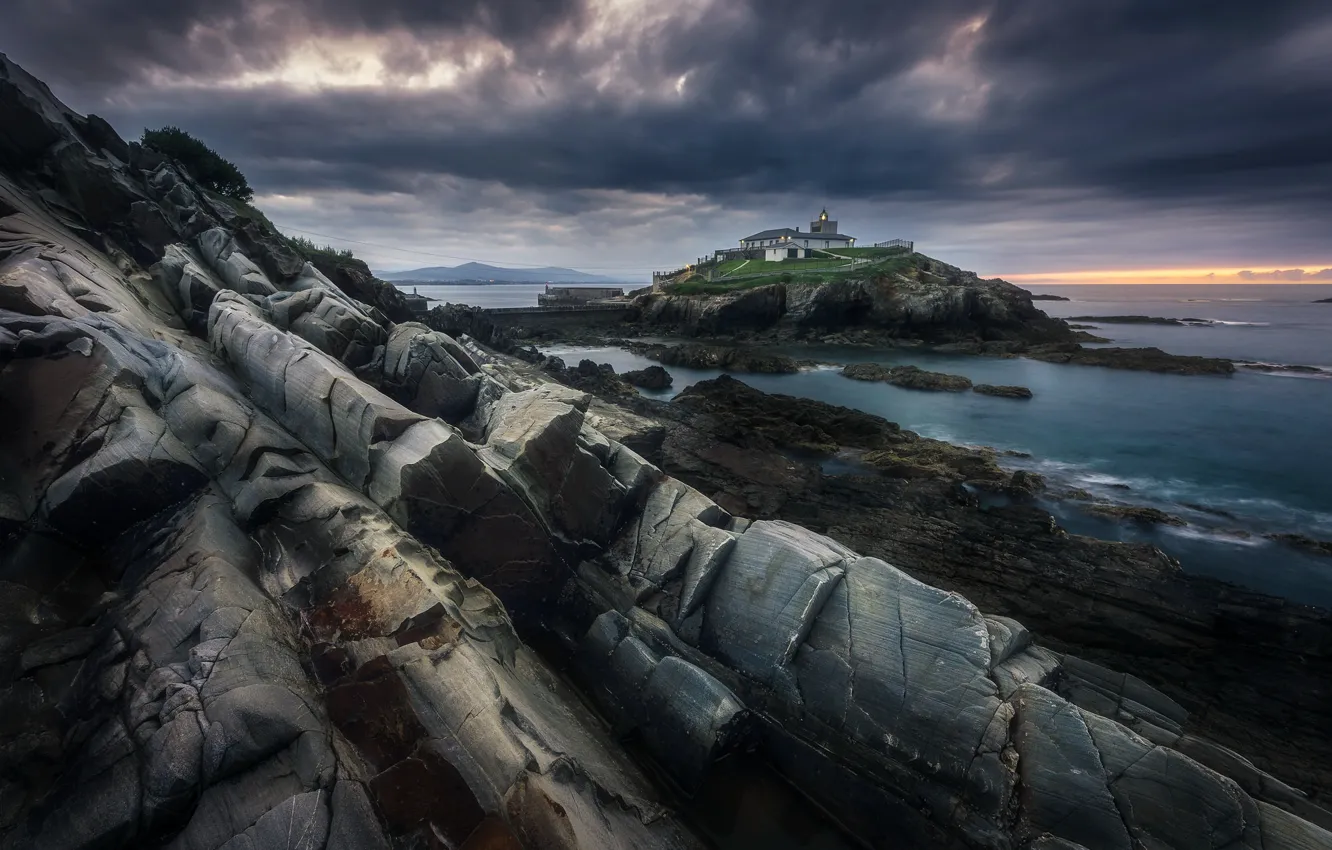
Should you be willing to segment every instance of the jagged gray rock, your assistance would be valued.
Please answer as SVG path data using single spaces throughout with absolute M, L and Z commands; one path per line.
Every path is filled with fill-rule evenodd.
M 0 560 L 0 847 L 166 846 L 188 850 L 410 846 L 420 842 L 568 848 L 692 848 L 700 845 L 626 752 L 514 627 L 565 643 L 588 694 L 683 787 L 696 787 L 715 759 L 736 748 L 753 749 L 864 841 L 982 847 L 1232 846 L 1274 849 L 1327 845 L 1318 806 L 1225 751 L 1183 734 L 1182 709 L 1138 680 L 1039 646 L 1018 622 L 984 615 L 969 602 L 796 525 L 740 519 L 593 425 L 637 423 L 595 410 L 588 397 L 480 360 L 448 335 L 389 321 L 336 288 L 256 223 L 226 216 L 175 166 L 62 107 L 40 84 L 0 58 L 0 394 L 6 401 Z

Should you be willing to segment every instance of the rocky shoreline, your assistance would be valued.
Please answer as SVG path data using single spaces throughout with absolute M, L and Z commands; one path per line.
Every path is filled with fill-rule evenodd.
M 1120 315 L 1098 316 L 1085 315 L 1069 317 L 1068 322 L 1091 322 L 1115 324 L 1147 324 L 1180 326 L 1212 324 L 1207 319 L 1185 318 L 1181 319 L 1138 315 Z
M 1191 710 L 1189 728 L 1234 748 L 1262 769 L 1324 795 L 1332 791 L 1331 746 L 1321 731 L 1322 706 L 1331 694 L 1324 679 L 1332 668 L 1332 615 L 1179 571 L 1169 558 L 1150 545 L 1114 543 L 1068 534 L 1045 511 L 1024 503 L 1046 489 L 1038 475 L 1002 472 L 992 452 L 921 440 L 919 449 L 902 452 L 903 431 L 877 417 L 800 398 L 767 395 L 724 377 L 690 387 L 669 404 L 641 398 L 627 400 L 630 410 L 665 423 L 662 468 L 708 492 L 728 509 L 805 524 L 857 548 L 905 565 L 914 575 L 984 602 L 990 608 L 1038 626 L 1042 640 L 1111 666 L 1134 671 Z M 1123 521 L 1179 523 L 1175 517 L 1129 506 L 1094 504 L 1089 509 Z M 817 457 L 844 456 L 847 450 L 874 475 L 822 473 Z M 1252 690 L 1248 683 L 1268 677 L 1289 683 L 1294 703 Z M 1012 506 L 986 509 L 970 490 L 975 487 L 1016 496 Z M 788 451 L 783 462 L 772 464 L 773 453 Z M 804 451 L 815 453 L 814 461 L 801 461 Z
M 1038 492 L 1038 482 L 1004 472 L 993 453 L 930 440 L 863 413 L 762 393 L 722 378 L 689 388 L 672 404 L 644 399 L 608 367 L 543 359 L 480 311 L 433 310 L 424 324 L 393 317 L 395 295 L 378 282 L 308 264 L 277 231 L 211 197 L 176 163 L 63 106 L 42 83 L 0 55 L 0 397 L 9 413 L 0 447 L 0 707 L 0 847 L 66 850 L 125 848 L 346 850 L 415 847 L 688 850 L 706 845 L 671 800 L 702 787 L 720 759 L 742 752 L 797 790 L 823 818 L 859 845 L 1028 850 L 1218 846 L 1294 850 L 1329 844 L 1329 614 L 1184 575 L 1158 551 L 1068 536 L 1036 505 L 982 506 L 979 491 Z M 948 267 L 917 267 L 930 291 L 894 321 L 1025 337 L 1064 333 L 994 281 L 958 303 Z M 806 315 L 843 321 L 862 307 L 842 291 L 789 304 Z M 821 463 L 848 451 L 865 474 L 824 474 Z

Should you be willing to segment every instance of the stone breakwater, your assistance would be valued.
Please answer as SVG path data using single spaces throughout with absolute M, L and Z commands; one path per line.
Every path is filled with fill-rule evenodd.
M 295 257 L 280 236 L 211 199 L 173 162 L 119 139 L 105 122 L 72 114 L 37 80 L 0 57 L 0 396 L 8 413 L 0 449 L 3 599 L 0 847 L 379 848 L 395 847 L 688 848 L 702 846 L 619 741 L 630 733 L 680 789 L 696 788 L 714 760 L 738 747 L 753 751 L 867 845 L 1060 848 L 1237 846 L 1274 850 L 1327 845 L 1321 808 L 1232 753 L 1185 733 L 1186 710 L 1139 679 L 1043 646 L 1024 626 L 795 523 L 747 519 L 661 469 L 625 444 L 643 423 L 580 392 L 499 367 L 481 349 L 419 324 L 397 323 Z M 581 696 L 551 662 L 567 662 Z

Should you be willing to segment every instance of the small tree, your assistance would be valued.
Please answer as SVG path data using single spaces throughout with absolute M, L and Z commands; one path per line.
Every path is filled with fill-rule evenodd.
M 254 194 L 245 177 L 235 165 L 218 154 L 211 148 L 182 129 L 172 126 L 168 126 L 157 130 L 145 130 L 141 142 L 176 160 L 186 167 L 195 180 L 208 189 L 218 194 L 248 203 L 252 200 Z

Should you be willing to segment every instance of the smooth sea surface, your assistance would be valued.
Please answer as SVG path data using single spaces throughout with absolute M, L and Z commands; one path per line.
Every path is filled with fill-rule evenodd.
M 537 306 L 537 295 L 545 289 L 546 284 L 431 284 L 412 283 L 396 285 L 405 292 L 415 291 L 432 302 L 464 304 L 491 308 Z M 626 292 L 636 288 L 634 284 L 593 284 L 559 283 L 551 286 L 568 287 L 591 286 L 622 286 Z
M 933 354 L 906 349 L 798 348 L 783 351 L 795 357 L 837 364 L 864 362 L 903 364 L 967 376 L 977 383 L 1016 384 L 1032 388 L 1034 399 L 1022 401 L 964 393 L 932 393 L 853 381 L 827 365 L 792 375 L 734 375 L 763 391 L 806 397 L 875 413 L 929 437 L 1031 454 L 1031 458 L 1003 457 L 1005 466 L 1038 470 L 1055 487 L 1080 487 L 1102 500 L 1157 507 L 1189 521 L 1185 527 L 1142 526 L 1093 518 L 1066 500 L 1045 503 L 1068 530 L 1110 539 L 1150 541 L 1180 560 L 1184 568 L 1311 604 L 1332 607 L 1332 558 L 1310 555 L 1264 538 L 1263 533 L 1286 532 L 1332 540 L 1332 378 L 1239 372 L 1231 377 L 1165 375 L 1031 361 Z M 1167 351 L 1272 363 L 1332 367 L 1332 304 L 1310 303 L 1332 295 L 1332 285 L 1194 286 L 1096 286 L 1032 287 L 1075 300 L 1036 303 L 1053 316 L 1132 314 L 1213 320 L 1206 327 L 1103 324 L 1093 332 L 1126 346 L 1157 346 Z M 540 286 L 440 287 L 440 299 L 487 306 L 533 305 Z M 648 366 L 650 361 L 620 348 L 547 348 L 572 364 L 585 357 L 623 371 Z M 720 372 L 669 367 L 675 381 L 665 397 Z

